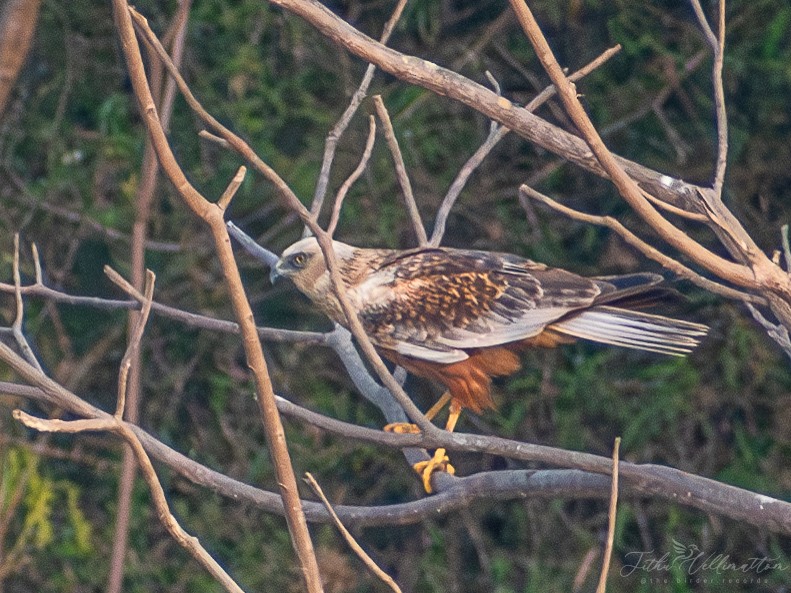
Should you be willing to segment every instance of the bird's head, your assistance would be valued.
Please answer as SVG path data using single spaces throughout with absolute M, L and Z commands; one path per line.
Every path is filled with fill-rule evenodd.
M 273 283 L 282 277 L 290 278 L 302 292 L 311 297 L 318 286 L 326 283 L 328 275 L 324 257 L 317 241 L 314 237 L 308 237 L 293 244 L 284 251 L 270 273 L 270 279 Z M 356 248 L 337 241 L 333 241 L 333 249 L 339 265 L 353 257 Z

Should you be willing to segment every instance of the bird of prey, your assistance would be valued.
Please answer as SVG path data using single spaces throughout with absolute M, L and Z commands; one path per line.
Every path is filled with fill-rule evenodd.
M 511 254 L 439 247 L 402 250 L 360 248 L 335 241 L 333 246 L 347 298 L 375 347 L 386 358 L 409 371 L 445 385 L 446 393 L 425 415 L 430 419 L 449 401 L 450 409 L 446 429 L 452 431 L 463 407 L 477 413 L 494 406 L 490 391 L 492 377 L 512 375 L 520 368 L 518 353 L 528 347 L 550 347 L 580 339 L 681 357 L 692 350 L 707 331 L 707 326 L 635 310 L 662 297 L 662 275 L 641 273 L 618 276 L 584 277 L 558 268 L 554 268 Z M 336 323 L 346 325 L 346 318 L 333 290 L 323 255 L 315 238 L 305 238 L 285 249 L 270 275 L 273 282 L 280 277 L 290 278 L 299 290 Z M 416 465 L 427 492 L 431 492 L 430 475 L 439 468 L 453 473 L 443 449 L 438 449 L 430 462 Z

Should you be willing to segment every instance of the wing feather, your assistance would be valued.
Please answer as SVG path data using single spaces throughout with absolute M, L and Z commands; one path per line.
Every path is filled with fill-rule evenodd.
M 708 328 L 703 325 L 651 314 L 605 306 L 597 306 L 565 320 L 552 324 L 552 329 L 565 334 L 602 343 L 678 356 L 682 356 L 688 353 L 698 344 L 701 337 L 706 335 Z
M 465 349 L 485 348 L 515 342 L 538 335 L 549 324 L 578 309 L 590 306 L 602 291 L 601 283 L 508 254 L 438 248 L 402 252 L 385 262 L 350 292 L 368 334 L 377 345 L 416 358 L 444 363 L 457 362 L 466 358 Z

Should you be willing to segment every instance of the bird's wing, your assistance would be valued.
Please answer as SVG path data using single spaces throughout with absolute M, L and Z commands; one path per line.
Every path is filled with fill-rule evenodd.
M 438 248 L 401 252 L 386 260 L 350 291 L 367 333 L 378 346 L 394 350 L 401 354 L 438 363 L 450 363 L 467 359 L 466 349 L 484 348 L 514 342 L 537 335 L 549 324 L 572 311 L 590 306 L 603 290 L 603 283 L 507 254 Z

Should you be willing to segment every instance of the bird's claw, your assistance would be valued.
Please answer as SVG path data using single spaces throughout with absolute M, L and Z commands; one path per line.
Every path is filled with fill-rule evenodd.
M 384 431 L 399 434 L 418 434 L 421 432 L 417 425 L 412 423 L 400 422 L 396 422 L 385 425 L 383 429 Z
M 431 484 L 431 478 L 434 472 L 439 471 L 443 471 L 451 475 L 455 475 L 455 468 L 449 463 L 449 459 L 446 453 L 445 449 L 441 448 L 436 450 L 434 455 L 431 460 L 416 463 L 413 467 L 416 473 L 421 475 L 425 491 L 430 495 L 433 491 Z

